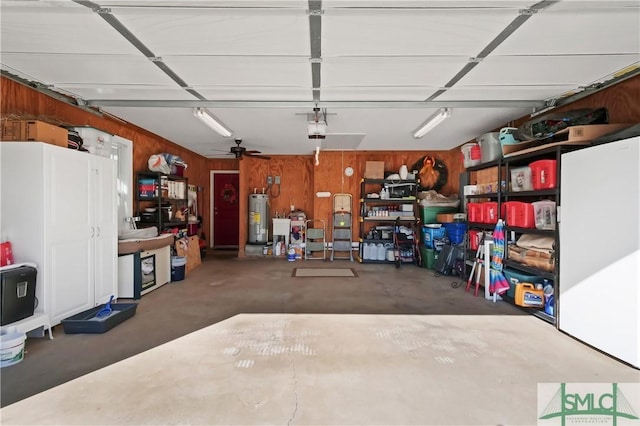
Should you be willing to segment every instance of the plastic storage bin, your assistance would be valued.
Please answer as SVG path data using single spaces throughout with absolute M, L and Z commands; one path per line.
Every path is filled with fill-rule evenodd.
M 510 201 L 503 204 L 503 215 L 505 218 L 508 226 L 526 228 L 535 228 L 535 215 L 532 203 L 528 203 L 516 201 Z
M 529 191 L 533 190 L 532 179 L 532 174 L 531 169 L 528 165 L 524 167 L 513 168 L 510 170 L 511 184 L 511 190 L 516 192 L 521 191 Z
M 469 248 L 472 250 L 477 250 L 480 244 L 481 237 L 482 233 L 482 231 L 476 230 L 469 230 Z
M 467 213 L 468 221 L 472 223 L 483 223 L 483 212 L 482 203 L 469 202 L 467 205 Z
M 446 230 L 446 234 L 452 244 L 455 245 L 461 244 L 464 240 L 465 232 L 466 234 L 467 227 L 466 223 L 454 222 L 448 223 L 443 224 L 444 229 Z
M 443 239 L 445 235 L 445 228 L 441 226 L 439 227 L 435 227 L 424 225 L 422 227 L 423 243 L 426 248 L 432 249 L 436 249 L 437 240 Z
M 483 219 L 483 223 L 492 224 L 496 224 L 499 218 L 498 210 L 498 206 L 497 202 L 485 202 L 481 204 L 483 211 L 482 215 Z
M 479 144 L 481 151 L 481 162 L 483 163 L 491 161 L 496 160 L 502 157 L 502 149 L 499 138 L 499 132 L 493 132 L 491 133 L 486 133 L 480 136 L 477 140 Z
M 135 315 L 137 307 L 137 303 L 111 303 L 112 314 L 96 320 L 96 314 L 103 309 L 106 305 L 101 305 L 88 310 L 65 319 L 61 321 L 66 334 L 98 333 L 103 333 Z
M 554 230 L 556 226 L 556 205 L 555 201 L 549 200 L 544 200 L 531 203 L 534 212 L 535 222 L 535 226 L 537 229 L 548 230 Z
M 528 164 L 532 172 L 532 185 L 534 190 L 551 189 L 555 188 L 557 183 L 556 168 L 556 160 L 540 160 Z
M 471 167 L 477 165 L 481 163 L 481 149 L 477 142 L 471 142 L 466 144 L 461 147 L 461 151 L 463 160 L 463 164 L 465 168 Z
M 436 206 L 432 207 L 424 207 L 420 206 L 420 211 L 423 224 L 436 223 L 437 219 L 436 217 L 438 213 L 454 213 L 458 211 L 456 207 L 440 207 Z
M 506 293 L 508 297 L 515 298 L 515 289 L 517 284 L 523 283 L 540 284 L 544 284 L 544 278 L 540 276 L 532 275 L 527 274 L 514 269 L 508 268 L 503 268 L 503 273 L 508 282 L 509 282 L 510 288 Z

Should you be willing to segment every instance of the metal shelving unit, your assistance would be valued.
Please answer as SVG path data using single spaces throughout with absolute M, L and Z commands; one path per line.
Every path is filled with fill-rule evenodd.
M 365 255 L 365 244 L 373 245 L 382 244 L 386 249 L 394 247 L 393 233 L 394 226 L 399 225 L 407 226 L 413 230 L 413 238 L 420 238 L 417 226 L 419 220 L 418 215 L 417 195 L 419 180 L 393 181 L 382 179 L 361 179 L 360 192 L 359 240 L 360 244 L 357 261 L 364 263 L 395 264 L 395 258 L 391 260 L 383 260 L 373 259 Z M 378 194 L 384 187 L 408 194 L 401 197 L 382 198 L 378 197 L 369 197 L 368 194 Z M 366 233 L 376 227 L 374 224 L 389 230 L 388 238 L 382 238 L 381 232 L 377 233 L 379 237 L 365 238 Z M 412 205 L 411 211 L 403 211 L 403 205 Z M 406 256 L 403 261 L 407 262 Z M 414 260 L 417 255 L 414 253 Z
M 187 201 L 188 181 L 185 177 L 173 175 L 168 175 L 156 172 L 138 172 L 136 175 L 136 206 L 137 216 L 141 219 L 137 222 L 137 226 L 144 227 L 156 226 L 160 232 L 164 229 L 170 227 L 186 227 L 187 223 L 188 215 L 185 215 L 184 220 L 175 220 L 177 210 L 186 209 L 188 205 Z M 155 208 L 155 212 L 148 212 L 144 210 L 148 208 Z
M 497 166 L 498 174 L 498 191 L 494 193 L 467 195 L 466 199 L 490 199 L 497 202 L 499 218 L 504 219 L 502 212 L 502 204 L 509 201 L 519 201 L 530 202 L 548 199 L 556 202 L 556 206 L 560 206 L 560 170 L 562 153 L 582 148 L 585 146 L 560 145 L 521 154 L 514 153 L 500 159 L 467 168 L 467 172 L 473 172 Z M 559 291 L 559 262 L 560 250 L 558 226 L 552 230 L 516 227 L 506 224 L 505 229 L 509 241 L 513 241 L 522 234 L 531 234 L 554 237 L 554 265 L 553 272 L 547 271 L 520 263 L 508 258 L 508 250 L 506 250 L 503 265 L 530 275 L 539 276 L 552 282 L 554 287 L 554 315 L 547 314 L 543 309 L 523 308 L 535 316 L 556 325 L 560 302 L 558 297 Z M 510 170 L 514 167 L 529 165 L 532 161 L 552 159 L 556 161 L 556 183 L 555 188 L 529 191 L 515 191 L 509 190 L 509 184 Z M 496 224 L 476 223 L 469 222 L 469 229 L 492 230 Z M 503 297 L 507 300 L 514 302 L 508 297 Z

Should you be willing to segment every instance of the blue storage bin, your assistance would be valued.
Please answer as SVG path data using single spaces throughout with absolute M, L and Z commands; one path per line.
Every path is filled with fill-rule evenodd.
M 423 243 L 427 248 L 432 249 L 436 248 L 436 240 L 440 240 L 444 238 L 445 234 L 445 227 L 431 227 L 423 225 L 422 228 Z
M 509 283 L 510 288 L 507 292 L 507 296 L 514 298 L 515 296 L 515 288 L 516 284 L 521 283 L 542 284 L 544 283 L 544 277 L 540 276 L 532 275 L 513 269 L 509 268 L 503 268 L 503 273 L 505 277 Z
M 454 222 L 450 223 L 444 223 L 443 226 L 446 231 L 446 234 L 452 244 L 457 245 L 455 244 L 460 244 L 464 241 L 464 237 L 467 230 L 467 224 L 463 222 Z

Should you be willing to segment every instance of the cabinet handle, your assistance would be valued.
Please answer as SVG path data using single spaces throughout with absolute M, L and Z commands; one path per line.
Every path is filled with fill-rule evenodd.
M 95 229 L 92 225 L 91 229 L 92 233 L 91 232 L 91 237 L 89 238 L 93 238 L 95 233 Z
M 99 226 L 97 228 L 97 233 L 96 237 L 99 237 L 101 233 L 101 230 Z

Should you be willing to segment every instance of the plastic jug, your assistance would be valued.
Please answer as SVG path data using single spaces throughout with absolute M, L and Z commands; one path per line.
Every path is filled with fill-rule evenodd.
M 380 261 L 384 261 L 386 256 L 386 250 L 383 244 L 382 243 L 378 243 L 376 247 L 376 260 Z
M 363 260 L 369 260 L 371 256 L 370 253 L 370 245 L 367 243 L 363 243 Z

